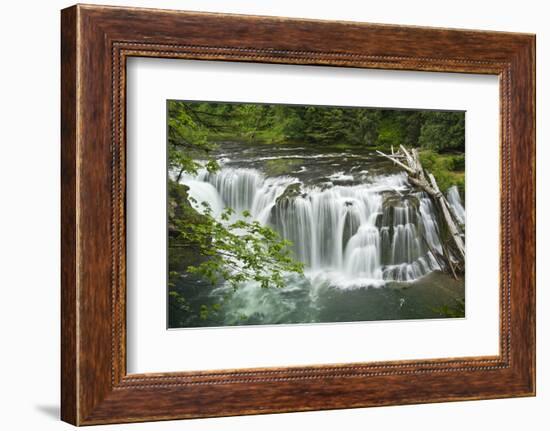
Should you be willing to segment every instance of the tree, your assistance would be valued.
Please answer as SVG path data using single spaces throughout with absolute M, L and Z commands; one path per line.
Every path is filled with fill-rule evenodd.
M 207 160 L 206 164 L 202 164 L 196 159 L 201 158 L 208 157 L 209 153 L 215 148 L 214 144 L 209 140 L 209 135 L 216 126 L 212 122 L 205 118 L 199 107 L 195 108 L 190 105 L 183 102 L 173 101 L 168 101 L 168 166 L 170 170 L 177 170 L 177 179 L 178 181 L 183 173 L 196 174 L 200 168 L 204 167 L 212 172 L 219 168 L 214 159 Z
M 432 112 L 428 111 L 423 114 L 424 119 L 419 138 L 419 143 L 422 147 L 436 151 L 453 150 L 464 152 L 465 148 L 465 116 L 463 112 Z
M 361 108 L 359 109 L 352 109 L 346 110 L 345 117 L 345 136 L 347 141 L 355 145 L 373 145 L 377 143 L 378 135 L 378 128 L 380 123 L 381 111 Z

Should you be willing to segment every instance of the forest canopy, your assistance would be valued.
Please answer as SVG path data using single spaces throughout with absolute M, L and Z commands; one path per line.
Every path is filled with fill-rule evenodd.
M 361 108 L 349 107 L 345 108 L 317 106 L 245 104 L 215 103 L 190 103 L 179 101 L 169 101 L 170 137 L 173 143 L 182 139 L 190 143 L 201 144 L 225 139 L 252 140 L 256 142 L 284 144 L 294 142 L 353 146 L 358 145 L 388 149 L 392 146 L 418 147 L 439 152 L 454 151 L 464 152 L 465 136 L 465 114 L 460 111 L 431 111 Z

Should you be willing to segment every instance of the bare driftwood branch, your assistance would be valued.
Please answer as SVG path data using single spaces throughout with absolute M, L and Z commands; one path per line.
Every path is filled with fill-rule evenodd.
M 457 225 L 451 211 L 450 210 L 450 206 L 445 196 L 441 192 L 433 175 L 434 174 L 429 173 L 428 176 L 432 185 L 432 186 L 437 193 L 436 198 L 438 201 L 439 206 L 442 211 L 445 221 L 449 229 L 450 234 L 453 238 L 461 259 L 464 260 L 465 256 L 465 247 L 460 228 Z
M 452 238 L 455 250 L 455 254 L 463 265 L 465 257 L 465 246 L 463 236 L 462 226 L 456 219 L 444 194 L 441 192 L 433 174 L 425 171 L 421 163 L 417 149 L 408 150 L 401 144 L 399 152 L 394 152 L 392 147 L 392 154 L 389 155 L 377 150 L 378 154 L 390 160 L 395 164 L 407 172 L 408 176 L 410 182 L 425 191 L 436 204 L 440 210 L 446 225 Z M 456 277 L 454 265 L 451 261 L 450 256 L 446 256 L 452 272 Z M 450 255 L 452 254 L 445 251 L 446 254 Z
M 384 153 L 378 150 L 376 152 L 381 155 L 389 159 L 396 164 L 401 167 L 410 174 L 414 173 L 411 168 L 410 168 L 395 157 L 395 155 L 391 156 Z
M 441 253 L 436 250 L 431 246 L 427 240 L 424 235 L 421 235 L 422 240 L 438 264 L 442 268 L 448 268 L 451 272 L 454 278 L 457 279 L 457 277 L 452 260 L 450 258 L 446 252 Z

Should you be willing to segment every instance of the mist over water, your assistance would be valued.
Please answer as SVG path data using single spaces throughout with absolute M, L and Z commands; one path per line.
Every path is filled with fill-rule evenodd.
M 405 174 L 370 152 L 313 152 L 300 147 L 252 148 L 233 143 L 222 147 L 227 151 L 220 155 L 222 168 L 214 174 L 203 171 L 192 177 L 182 177 L 181 182 L 189 187 L 189 195 L 196 200 L 196 210 L 201 210 L 200 202 L 207 202 L 216 217 L 226 207 L 231 207 L 238 214 L 249 210 L 252 218 L 275 229 L 282 237 L 291 241 L 295 258 L 305 264 L 305 277 L 289 274 L 285 289 L 262 289 L 253 283 L 245 284 L 228 298 L 219 315 L 196 326 L 214 326 L 235 324 L 304 323 L 323 321 L 343 321 L 430 317 L 430 307 L 446 301 L 463 287 L 453 282 L 454 291 L 440 288 L 441 280 L 448 280 L 431 251 L 442 251 L 438 218 L 431 200 L 423 193 L 410 185 Z M 195 288 L 197 301 L 217 301 L 230 289 L 222 284 L 213 289 L 201 285 L 201 291 Z M 447 193 L 451 208 L 459 220 L 465 221 L 465 212 L 457 188 L 451 188 Z M 270 172 L 274 162 L 282 172 Z

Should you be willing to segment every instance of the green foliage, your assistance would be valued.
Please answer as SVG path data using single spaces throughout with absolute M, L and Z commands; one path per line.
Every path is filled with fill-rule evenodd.
M 276 143 L 297 142 L 317 144 L 329 144 L 364 145 L 386 149 L 395 146 L 419 147 L 440 152 L 452 150 L 464 151 L 464 136 L 465 116 L 463 112 L 452 112 L 362 108 L 351 107 L 347 108 L 314 106 L 207 103 L 169 101 L 169 141 L 181 149 L 188 149 L 190 143 L 193 150 L 211 151 L 214 142 L 225 139 L 235 139 L 260 143 Z M 178 154 L 174 159 L 177 164 L 192 168 L 193 154 Z
M 434 308 L 433 311 L 443 317 L 450 318 L 461 318 L 465 317 L 465 299 L 455 299 L 455 303 L 451 306 L 446 304 L 441 307 Z
M 203 165 L 196 160 L 208 155 L 215 147 L 208 137 L 212 127 L 204 116 L 200 108 L 183 102 L 171 101 L 168 104 L 168 154 L 169 168 L 179 170 L 180 173 L 185 172 L 195 174 Z M 211 170 L 215 170 L 217 165 L 210 163 L 208 167 Z
M 456 185 L 458 188 L 461 195 L 464 196 L 465 188 L 464 161 L 464 154 L 440 154 L 432 150 L 424 150 L 419 153 L 421 164 L 425 169 L 434 175 L 440 189 L 444 191 L 448 190 L 451 186 Z
M 403 129 L 395 125 L 394 121 L 390 120 L 386 120 L 379 123 L 378 133 L 378 137 L 377 141 L 378 145 L 385 148 L 389 148 L 393 146 L 397 148 L 404 142 Z
M 465 116 L 463 112 L 438 112 L 435 111 L 423 113 L 424 121 L 421 128 L 419 139 L 419 143 L 421 147 L 438 151 L 451 150 L 458 150 L 464 152 L 465 146 Z
M 349 109 L 345 111 L 345 118 L 346 120 L 344 124 L 345 132 L 345 141 L 353 145 L 363 145 L 372 146 L 379 145 L 378 141 L 379 131 L 379 125 L 384 111 L 379 110 L 365 109 Z
M 222 213 L 219 219 L 213 217 L 210 209 L 206 203 L 202 203 L 203 211 L 205 217 L 202 223 L 190 223 L 186 220 L 179 220 L 175 222 L 178 233 L 177 237 L 171 242 L 170 247 L 188 247 L 195 248 L 200 255 L 207 258 L 197 265 L 188 265 L 186 271 L 193 274 L 197 274 L 215 284 L 225 279 L 235 290 L 241 284 L 248 281 L 256 281 L 263 289 L 272 286 L 281 288 L 284 284 L 283 274 L 289 272 L 303 273 L 303 264 L 294 260 L 291 251 L 289 242 L 281 239 L 277 233 L 269 227 L 263 226 L 258 222 L 250 220 L 250 215 L 247 211 L 242 214 L 242 218 L 235 219 L 234 212 L 231 208 L 226 208 Z
M 188 306 L 186 301 L 181 294 L 173 290 L 169 292 L 170 301 L 169 302 L 173 307 L 181 310 L 182 309 L 188 309 Z

